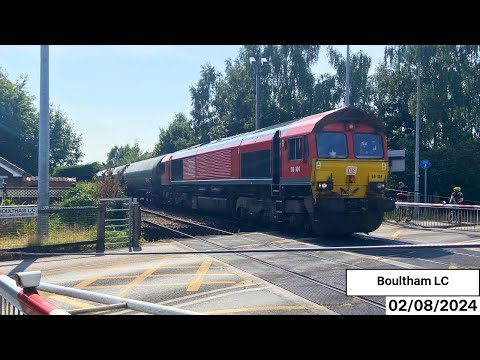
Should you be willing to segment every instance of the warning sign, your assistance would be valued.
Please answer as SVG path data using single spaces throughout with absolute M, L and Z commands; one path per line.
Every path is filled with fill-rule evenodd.
M 0 207 L 0 219 L 3 218 L 26 218 L 37 217 L 37 206 L 10 206 L 8 207 Z

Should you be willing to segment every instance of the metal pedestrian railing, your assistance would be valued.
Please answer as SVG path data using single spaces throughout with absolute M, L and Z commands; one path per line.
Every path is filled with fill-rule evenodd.
M 442 204 L 404 202 L 396 202 L 395 210 L 391 212 L 385 213 L 384 219 L 401 223 L 406 223 L 423 227 L 432 228 L 454 228 L 458 230 L 473 231 L 480 231 L 480 206 L 476 205 L 464 205 Z

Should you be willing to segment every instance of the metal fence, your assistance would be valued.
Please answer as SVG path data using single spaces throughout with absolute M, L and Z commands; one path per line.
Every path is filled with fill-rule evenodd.
M 396 207 L 394 211 L 386 213 L 384 219 L 401 223 L 407 223 L 419 226 L 431 228 L 454 228 L 459 230 L 472 231 L 480 231 L 480 206 L 472 205 L 459 205 L 441 204 L 423 203 L 401 202 L 396 202 Z
M 37 210 L 36 206 L 14 206 L 0 207 L 0 250 L 13 249 L 36 246 L 89 243 L 97 242 L 97 250 L 103 250 L 106 245 L 128 244 L 130 246 L 138 246 L 141 228 L 140 211 L 139 205 L 136 199 L 118 198 L 116 199 L 100 199 L 98 208 L 94 206 L 84 207 L 50 207 Z M 20 215 L 23 210 L 27 211 L 34 210 L 35 214 L 30 217 Z
M 22 248 L 28 246 L 49 245 L 53 245 L 91 241 L 96 241 L 99 209 L 96 207 L 74 207 L 68 208 L 52 207 L 42 209 L 38 209 L 38 217 L 28 217 L 0 218 L 0 249 Z M 37 226 L 42 226 L 39 230 L 43 235 L 41 239 L 37 239 Z M 9 209 L 14 209 L 17 207 L 12 206 L 10 207 L 1 207 L 2 210 Z M 44 221 L 38 221 L 40 217 L 44 218 Z

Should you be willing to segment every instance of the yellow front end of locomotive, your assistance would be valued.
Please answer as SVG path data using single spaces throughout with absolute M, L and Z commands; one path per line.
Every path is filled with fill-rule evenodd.
M 348 198 L 352 199 L 379 198 L 383 197 L 386 185 L 388 173 L 388 161 L 382 160 L 345 160 L 313 159 L 312 164 L 311 185 L 314 198 Z

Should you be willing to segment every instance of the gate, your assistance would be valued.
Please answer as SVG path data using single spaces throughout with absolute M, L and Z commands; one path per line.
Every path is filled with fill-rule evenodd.
M 133 207 L 134 203 L 138 204 L 135 198 L 133 202 L 130 198 L 110 198 L 108 199 L 99 199 L 99 204 L 101 208 L 105 209 L 105 244 L 111 245 L 114 244 L 127 244 L 132 247 L 133 243 Z
M 136 198 L 115 198 L 111 199 L 99 199 L 100 213 L 102 213 L 104 208 L 105 240 L 105 244 L 109 245 L 122 244 L 126 244 L 129 246 L 138 246 L 140 239 L 140 229 L 141 225 L 140 214 L 140 207 Z

